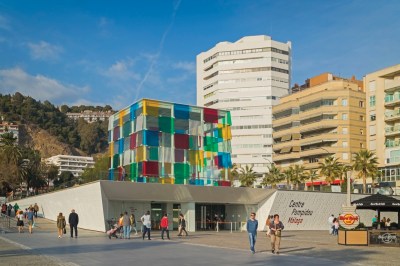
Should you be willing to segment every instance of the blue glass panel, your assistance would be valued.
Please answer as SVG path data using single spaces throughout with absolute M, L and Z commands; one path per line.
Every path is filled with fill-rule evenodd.
M 143 136 L 143 144 L 149 146 L 159 146 L 159 132 L 157 131 L 145 130 Z
M 174 116 L 175 118 L 184 119 L 189 119 L 189 106 L 184 105 L 174 104 Z

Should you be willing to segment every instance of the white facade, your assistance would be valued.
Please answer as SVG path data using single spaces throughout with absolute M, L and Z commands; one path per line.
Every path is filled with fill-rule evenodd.
M 59 167 L 59 175 L 63 172 L 67 172 L 67 171 L 71 172 L 74 176 L 74 177 L 78 177 L 81 176 L 85 168 L 93 168 L 94 166 L 94 162 L 93 157 L 74 156 L 66 155 L 56 155 L 45 160 L 46 164 L 50 165 L 51 164 Z
M 106 121 L 108 118 L 110 116 L 114 113 L 110 111 L 104 112 L 99 112 L 87 110 L 84 111 L 80 113 L 75 113 L 69 112 L 66 114 L 70 119 L 77 120 L 81 118 L 83 118 L 86 122 L 90 123 L 98 121 Z
M 252 165 L 255 172 L 262 173 L 267 172 L 267 167 L 272 161 L 272 146 L 273 142 L 272 133 L 272 106 L 277 104 L 280 97 L 288 94 L 290 86 L 291 60 L 291 42 L 283 43 L 272 40 L 269 36 L 262 35 L 245 37 L 233 43 L 227 42 L 221 42 L 206 52 L 200 53 L 197 57 L 197 105 L 231 111 L 232 119 L 232 162 L 239 166 Z

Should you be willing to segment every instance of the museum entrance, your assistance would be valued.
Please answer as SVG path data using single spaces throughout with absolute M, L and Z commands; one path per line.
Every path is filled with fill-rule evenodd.
M 196 204 L 195 207 L 196 226 L 196 230 L 216 230 L 216 226 L 217 222 L 224 222 L 226 218 L 225 207 L 225 205 L 219 204 Z M 219 229 L 222 229 L 223 224 L 219 224 Z

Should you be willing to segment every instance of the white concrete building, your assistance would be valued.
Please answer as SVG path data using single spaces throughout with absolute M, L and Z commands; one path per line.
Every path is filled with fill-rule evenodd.
M 184 215 L 187 223 L 187 230 L 191 232 L 195 231 L 214 230 L 208 220 L 216 214 L 224 221 L 219 230 L 233 230 L 237 231 L 246 230 L 246 222 L 251 212 L 255 212 L 259 223 L 258 231 L 265 230 L 266 216 L 278 213 L 287 230 L 328 230 L 327 218 L 332 214 L 337 215 L 343 211 L 341 207 L 346 201 L 346 193 L 331 193 L 296 191 L 286 191 L 267 189 L 197 186 L 148 183 L 120 182 L 101 180 L 75 187 L 23 199 L 17 201 L 21 209 L 25 209 L 34 202 L 40 206 L 39 216 L 52 220 L 56 220 L 58 213 L 61 212 L 68 215 L 71 209 L 75 209 L 80 218 L 79 227 L 103 232 L 109 229 L 107 221 L 113 218 L 118 218 L 121 212 L 134 213 L 137 219 L 137 230 L 141 227 L 140 217 L 147 211 L 151 212 L 152 229 L 159 230 L 159 225 L 163 212 L 168 214 L 171 230 L 178 230 L 177 218 L 180 212 Z M 377 212 L 373 210 L 357 210 L 361 222 L 370 227 L 372 218 Z M 398 221 L 397 212 L 381 212 L 381 217 L 388 217 L 394 222 Z M 357 200 L 369 195 L 353 194 L 351 200 Z
M 267 167 L 272 161 L 272 146 L 273 142 L 272 133 L 272 106 L 277 104 L 280 97 L 288 94 L 290 86 L 291 68 L 291 42 L 283 43 L 272 40 L 269 36 L 262 35 L 245 37 L 233 43 L 227 42 L 221 42 L 209 50 L 201 53 L 197 57 L 197 105 L 231 111 L 232 119 L 232 162 L 239 166 L 252 165 L 255 172 L 262 173 L 267 172 Z
M 110 111 L 104 112 L 99 112 L 87 110 L 84 111 L 79 113 L 75 113 L 69 112 L 66 114 L 70 119 L 77 120 L 81 118 L 83 118 L 86 122 L 90 123 L 98 121 L 106 121 L 108 118 L 110 116 L 114 113 Z
M 74 176 L 74 177 L 78 177 L 81 176 L 85 168 L 90 168 L 94 167 L 94 162 L 93 157 L 76 156 L 66 155 L 57 155 L 46 159 L 45 161 L 48 165 L 52 164 L 59 167 L 59 175 L 63 172 L 67 172 L 67 171 L 71 172 Z

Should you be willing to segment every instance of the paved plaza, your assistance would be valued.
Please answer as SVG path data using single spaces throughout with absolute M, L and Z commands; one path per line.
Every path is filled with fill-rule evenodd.
M 86 230 L 79 230 L 79 238 L 75 239 L 67 235 L 58 240 L 55 223 L 44 219 L 38 219 L 38 227 L 32 235 L 25 233 L 19 234 L 14 232 L 1 235 L 0 240 L 0 265 L 119 265 L 123 264 L 132 265 L 273 265 L 399 265 L 400 257 L 399 248 L 365 247 L 346 247 L 337 245 L 335 237 L 329 236 L 327 231 L 286 231 L 283 236 L 280 255 L 271 254 L 267 237 L 263 233 L 259 233 L 256 246 L 256 254 L 252 255 L 248 249 L 247 233 L 213 232 L 196 232 L 180 239 L 173 231 L 171 241 L 161 239 L 158 231 L 153 231 L 152 240 L 142 240 L 140 236 L 134 236 L 129 240 L 115 239 L 109 240 L 104 233 L 94 232 Z

